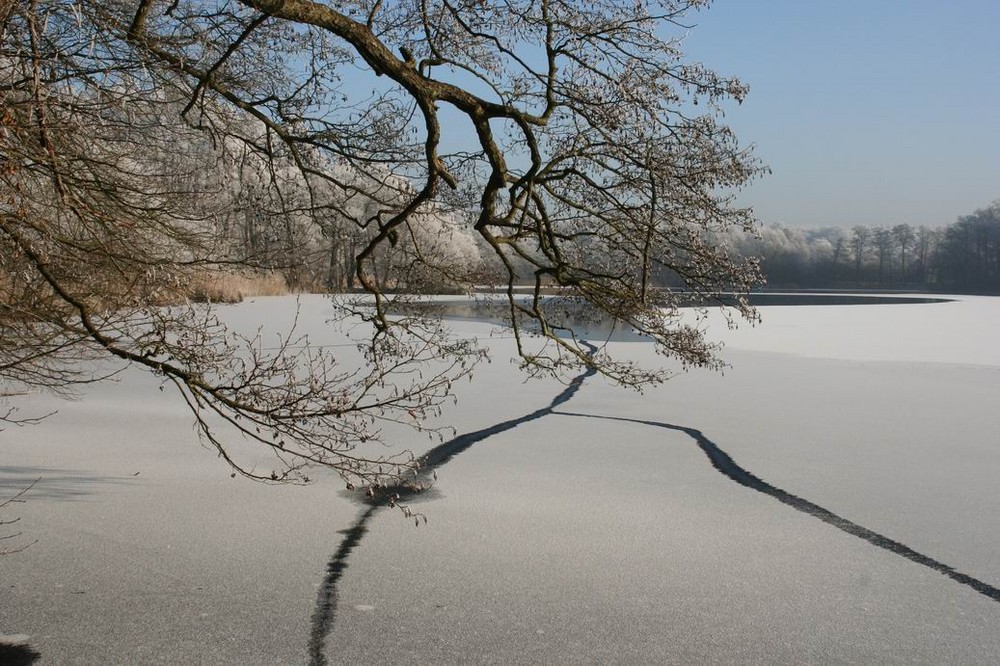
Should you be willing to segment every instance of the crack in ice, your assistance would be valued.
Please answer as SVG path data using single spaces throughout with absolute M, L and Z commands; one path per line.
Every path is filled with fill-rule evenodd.
M 354 524 L 343 532 L 345 536 L 326 568 L 326 574 L 318 592 L 316 606 L 312 616 L 309 646 L 310 665 L 322 666 L 328 663 L 323 652 L 326 638 L 334 627 L 337 605 L 337 587 L 347 565 L 347 560 L 368 530 L 367 523 L 381 507 L 388 505 L 385 501 L 372 505 L 355 520 Z M 431 449 L 420 458 L 421 470 L 425 474 L 441 467 L 452 459 L 472 446 L 492 436 L 514 428 L 520 425 L 555 413 L 555 408 L 568 402 L 578 391 L 584 380 L 596 373 L 595 369 L 590 368 L 573 378 L 562 391 L 553 398 L 549 405 L 517 418 L 507 420 L 486 428 L 457 436 Z
M 864 540 L 871 544 L 938 572 L 958 582 L 995 601 L 1000 602 L 1000 589 L 948 566 L 901 543 L 840 516 L 821 506 L 769 484 L 739 465 L 726 453 L 700 431 L 694 428 L 650 420 L 569 412 L 555 412 L 559 415 L 634 423 L 681 432 L 692 438 L 706 455 L 715 469 L 736 483 L 771 497 L 801 512 L 814 517 L 846 533 Z

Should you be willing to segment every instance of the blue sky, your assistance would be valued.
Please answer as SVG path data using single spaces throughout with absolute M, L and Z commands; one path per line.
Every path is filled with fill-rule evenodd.
M 694 26 L 684 43 L 687 55 L 725 74 L 736 75 L 751 86 L 751 95 L 743 105 L 727 107 L 726 120 L 745 143 L 753 143 L 774 174 L 754 183 L 742 197 L 764 222 L 803 226 L 894 225 L 902 222 L 933 226 L 951 223 L 955 218 L 1000 199 L 1000 0 L 716 0 L 710 8 L 689 17 Z

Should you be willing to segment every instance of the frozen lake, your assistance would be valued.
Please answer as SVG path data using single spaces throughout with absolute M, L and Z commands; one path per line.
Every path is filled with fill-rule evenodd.
M 3 432 L 0 498 L 41 477 L 18 514 L 31 548 L 0 560 L 0 634 L 20 634 L 45 663 L 458 663 L 1000 663 L 1000 386 L 1000 299 L 961 297 L 952 303 L 763 307 L 764 325 L 730 331 L 712 317 L 708 329 L 726 344 L 726 373 L 691 371 L 639 396 L 592 377 L 569 387 L 550 381 L 527 382 L 509 362 L 512 342 L 501 335 L 490 338 L 495 360 L 458 389 L 461 403 L 444 417 L 466 436 L 419 507 L 430 520 L 418 529 L 391 510 L 368 511 L 328 478 L 306 487 L 272 487 L 232 478 L 222 462 L 198 445 L 188 414 L 151 376 L 129 372 L 116 384 L 95 385 L 75 403 L 35 395 L 25 408 L 60 412 L 38 425 Z M 233 322 L 275 321 L 292 316 L 292 299 L 259 299 L 224 310 Z M 322 337 L 327 301 L 306 296 L 301 320 Z M 653 362 L 645 343 L 611 342 L 617 353 Z M 489 325 L 465 320 L 453 325 L 470 334 L 489 336 Z M 435 445 L 410 434 L 400 443 L 418 453 Z

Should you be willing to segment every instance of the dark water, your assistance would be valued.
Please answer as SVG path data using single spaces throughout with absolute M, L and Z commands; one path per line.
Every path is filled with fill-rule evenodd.
M 778 293 L 762 292 L 751 294 L 749 298 L 751 304 L 755 306 L 850 305 L 893 305 L 938 303 L 949 302 L 954 299 L 926 296 L 914 296 L 883 294 L 834 293 L 824 292 Z
M 551 326 L 565 328 L 559 334 L 568 337 L 572 334 L 582 339 L 614 341 L 645 341 L 649 339 L 639 334 L 627 324 L 616 320 L 578 301 L 556 297 L 545 298 L 542 307 Z M 814 306 L 927 304 L 948 302 L 953 299 L 925 296 L 815 292 L 760 292 L 749 295 L 749 303 L 755 306 Z M 439 316 L 446 319 L 486 322 L 498 326 L 508 326 L 511 315 L 509 304 L 504 300 L 491 301 L 458 298 L 454 299 L 406 305 L 407 312 Z M 520 314 L 525 332 L 538 332 L 537 323 Z M 722 304 L 735 304 L 735 296 L 722 298 Z
M 582 304 L 561 299 L 547 299 L 543 308 L 549 325 L 556 329 L 558 335 L 568 337 L 575 334 L 579 339 L 628 341 L 639 341 L 648 339 L 637 333 L 628 325 Z M 481 301 L 466 299 L 458 299 L 450 301 L 436 301 L 415 306 L 421 313 L 437 315 L 445 319 L 483 322 L 502 327 L 509 327 L 511 315 L 509 304 L 504 301 Z M 537 322 L 522 314 L 517 314 L 523 330 L 529 334 L 539 331 Z

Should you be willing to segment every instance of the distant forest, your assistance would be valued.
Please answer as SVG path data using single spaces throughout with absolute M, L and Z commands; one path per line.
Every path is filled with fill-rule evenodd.
M 726 233 L 719 239 L 731 253 L 744 257 L 759 256 L 769 288 L 838 289 L 912 289 L 984 294 L 1000 294 L 1000 200 L 942 228 L 914 227 L 908 224 L 813 229 L 768 225 L 754 235 L 737 232 Z

